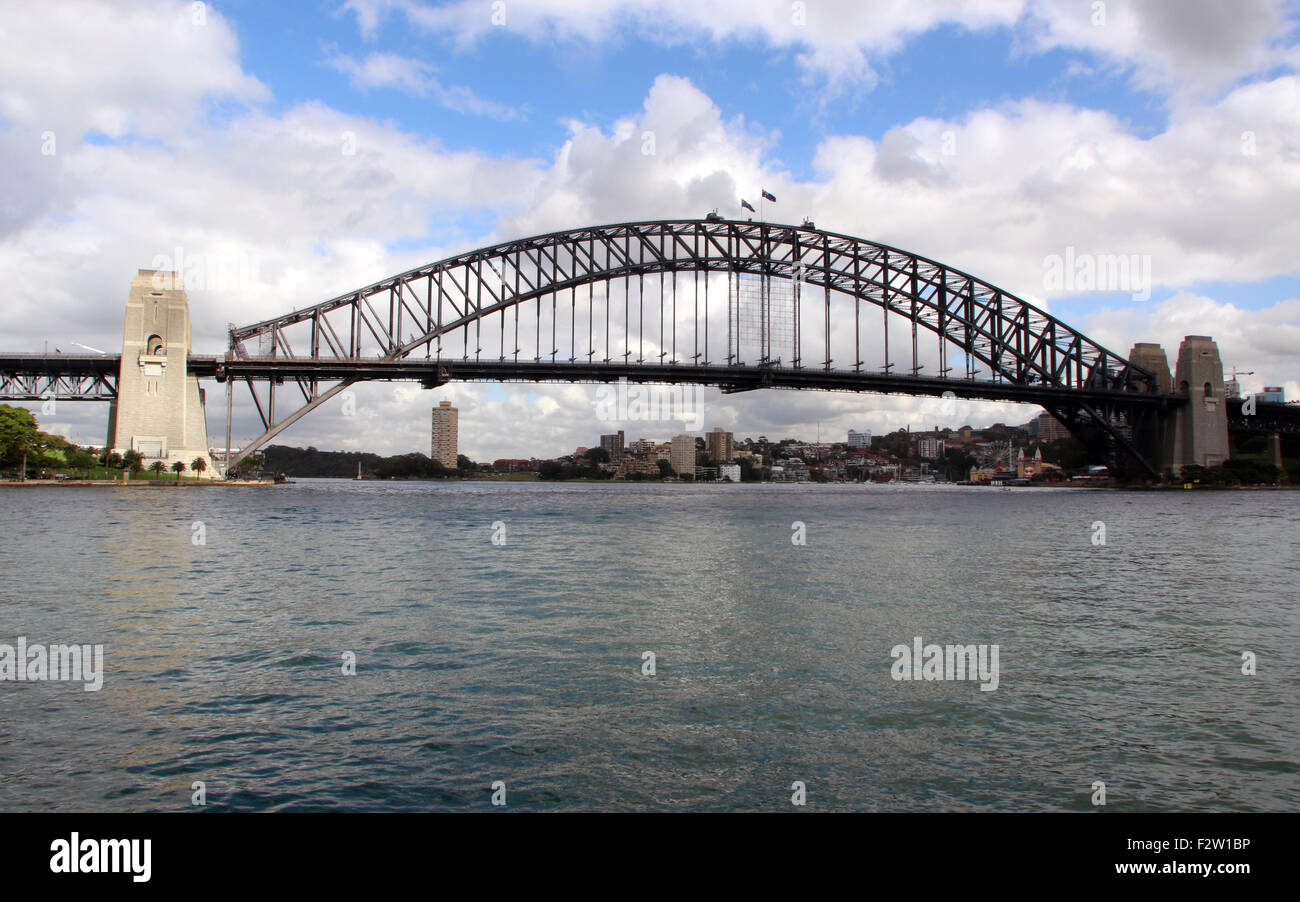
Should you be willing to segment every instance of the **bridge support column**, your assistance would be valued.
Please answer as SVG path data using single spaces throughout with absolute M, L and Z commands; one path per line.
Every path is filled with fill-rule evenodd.
M 1132 441 L 1139 452 L 1162 474 L 1171 467 L 1166 446 L 1166 432 L 1168 428 L 1169 412 L 1164 410 L 1155 410 L 1135 406 L 1131 413 Z M 1166 353 L 1161 345 L 1154 343 L 1136 343 L 1129 353 L 1129 362 L 1156 375 L 1156 384 L 1151 387 L 1151 391 L 1162 394 L 1172 394 L 1172 378 Z
M 197 377 L 188 373 L 188 357 L 191 347 L 191 329 L 187 296 L 178 274 L 141 269 L 133 280 L 126 307 L 117 399 L 110 416 L 109 447 L 120 454 L 132 449 L 142 454 L 146 468 L 159 459 L 169 468 L 176 461 L 183 461 L 188 470 L 195 458 L 202 458 L 207 468 L 203 475 L 209 478 L 217 476 L 209 455 L 203 392 L 199 387 Z
M 1269 435 L 1268 440 L 1268 447 L 1269 463 L 1274 466 L 1280 469 L 1284 468 L 1282 453 L 1280 433 L 1274 432 Z
M 1169 466 L 1177 476 L 1187 466 L 1217 467 L 1229 459 L 1227 404 L 1222 364 L 1216 342 L 1209 336 L 1186 336 L 1180 345 L 1175 376 L 1175 392 L 1188 396 L 1188 403 L 1172 412 L 1168 418 L 1165 439 L 1166 457 Z

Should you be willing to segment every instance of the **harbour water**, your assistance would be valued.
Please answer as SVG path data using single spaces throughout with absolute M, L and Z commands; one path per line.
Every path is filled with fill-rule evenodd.
M 1299 492 L 1139 492 L 898 486 L 299 482 L 274 488 L 26 489 L 2 494 L 0 642 L 103 644 L 103 688 L 90 693 L 78 682 L 0 680 L 0 811 L 192 811 L 193 782 L 205 783 L 207 810 L 492 810 L 493 782 L 502 781 L 509 810 L 791 810 L 792 784 L 803 782 L 811 811 L 1091 811 L 1101 781 L 1109 811 L 1280 811 L 1300 808 Z M 993 692 L 970 680 L 894 680 L 891 648 L 923 642 L 998 645 L 1000 678 Z M 1255 674 L 1243 674 L 1243 651 L 1254 656 Z

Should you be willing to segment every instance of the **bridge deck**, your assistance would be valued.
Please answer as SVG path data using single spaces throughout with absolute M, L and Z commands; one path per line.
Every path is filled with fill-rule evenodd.
M 420 381 L 432 386 L 448 381 L 548 382 L 610 383 L 625 379 L 633 383 L 694 384 L 716 386 L 725 391 L 745 391 L 762 388 L 823 390 L 941 397 L 948 393 L 959 399 L 1010 401 L 1046 405 L 1064 398 L 1103 402 L 1117 399 L 1165 410 L 1187 403 L 1184 396 L 1080 390 L 990 381 L 805 368 L 675 365 L 593 362 L 438 359 L 413 358 L 364 360 L 263 358 L 228 359 L 217 355 L 189 355 L 188 370 L 201 378 L 270 380 L 367 381 Z M 121 355 L 0 353 L 0 401 L 66 400 L 113 400 Z M 1228 400 L 1228 415 L 1233 433 L 1300 432 L 1300 405 L 1257 402 L 1255 415 L 1243 417 L 1241 399 Z
M 1065 398 L 1096 401 L 1116 400 L 1117 393 L 968 379 L 886 374 L 837 369 L 678 364 L 674 365 L 609 362 L 482 360 L 415 358 L 356 360 L 325 358 L 229 358 L 213 355 L 189 355 L 188 370 L 200 378 L 276 380 L 363 381 L 413 380 L 435 385 L 447 381 L 554 382 L 610 383 L 626 378 L 629 382 L 712 385 L 731 392 L 767 388 L 806 389 L 936 396 L 1043 404 Z M 98 380 L 99 393 L 74 395 L 85 400 L 111 400 L 112 391 L 103 392 L 107 383 L 115 384 L 121 355 L 0 354 L 0 396 L 13 400 L 41 400 L 64 379 Z M 1122 393 L 1123 400 L 1165 409 L 1186 403 L 1180 395 Z M 55 398 L 75 399 L 56 389 Z
M 909 394 L 940 397 L 950 392 L 956 398 L 1048 403 L 1066 398 L 1101 401 L 1116 399 L 1115 391 L 1062 390 L 1056 387 L 965 379 L 873 373 L 836 369 L 678 364 L 646 364 L 594 361 L 481 360 L 418 358 L 361 361 L 320 359 L 190 357 L 191 372 L 223 381 L 228 378 L 343 380 L 416 380 L 434 384 L 446 381 L 555 382 L 607 383 L 625 379 L 630 382 L 712 385 L 729 392 L 773 388 Z M 1124 393 L 1122 398 L 1162 408 L 1185 404 L 1183 396 Z

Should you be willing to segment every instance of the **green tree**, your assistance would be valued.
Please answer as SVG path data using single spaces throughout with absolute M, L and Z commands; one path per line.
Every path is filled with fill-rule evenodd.
M 83 477 L 87 475 L 89 469 L 95 465 L 96 460 L 95 456 L 85 449 L 75 448 L 66 455 L 67 466 L 74 471 L 81 471 Z
M 0 462 L 7 467 L 25 463 L 26 456 L 38 449 L 40 435 L 35 417 L 29 410 L 8 405 L 0 405 Z
M 564 478 L 564 470 L 563 466 L 560 462 L 553 460 L 548 460 L 541 463 L 538 469 L 538 478 L 544 480 L 552 480 Z
M 676 475 L 674 470 L 669 461 L 660 459 L 657 463 L 660 473 L 660 478 L 667 478 Z
M 179 481 L 182 473 L 186 470 L 186 465 L 182 460 L 177 460 L 172 464 L 170 469 L 177 474 L 177 481 Z
M 164 462 L 160 460 L 155 460 L 148 468 L 149 471 L 159 475 L 164 473 L 166 469 Z
M 122 457 L 121 462 L 123 467 L 127 469 L 133 474 L 140 473 L 144 468 L 142 455 L 136 449 L 130 449 Z
M 197 457 L 190 463 L 190 469 L 196 473 L 201 474 L 205 472 L 207 468 L 206 461 L 201 457 Z

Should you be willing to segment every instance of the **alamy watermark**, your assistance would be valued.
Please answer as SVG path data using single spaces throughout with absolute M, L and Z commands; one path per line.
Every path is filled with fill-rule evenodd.
M 151 268 L 155 270 L 151 283 L 154 290 L 172 290 L 182 288 L 189 290 L 245 290 L 260 283 L 260 257 L 247 253 L 223 254 L 186 254 L 184 248 L 177 246 L 172 255 L 164 254 L 154 255 Z
M 900 644 L 893 647 L 890 654 L 895 660 L 891 668 L 891 677 L 897 681 L 925 680 L 929 681 L 980 680 L 980 691 L 995 691 L 999 684 L 999 648 L 998 644 L 952 645 L 924 644 L 921 636 L 915 636 L 911 646 Z
M 82 682 L 87 693 L 100 690 L 103 684 L 103 645 L 52 645 L 28 644 L 25 636 L 19 636 L 15 645 L 0 644 L 0 681 L 30 682 L 35 681 L 61 681 Z
M 613 385 L 602 385 L 596 389 L 596 418 L 606 421 L 682 421 L 687 432 L 702 430 L 704 421 L 703 387 L 696 385 L 652 385 L 630 384 L 625 376 Z
M 1077 253 L 1073 246 L 1067 246 L 1064 255 L 1052 254 L 1045 256 L 1043 262 L 1043 286 L 1048 292 L 1074 291 L 1129 292 L 1134 301 L 1145 302 L 1151 297 L 1151 254 L 1101 254 Z

